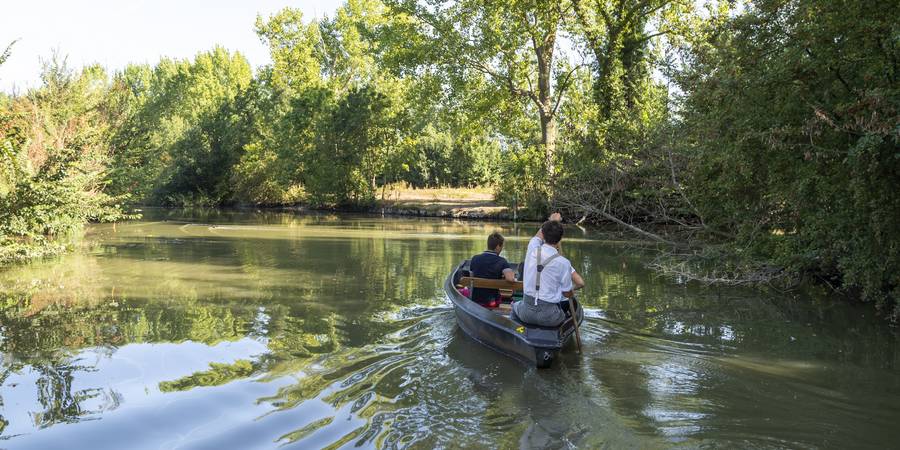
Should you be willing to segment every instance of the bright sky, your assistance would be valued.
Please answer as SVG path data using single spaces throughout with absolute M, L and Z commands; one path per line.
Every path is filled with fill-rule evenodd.
M 128 63 L 155 63 L 162 57 L 189 58 L 218 44 L 244 54 L 254 67 L 270 62 L 267 48 L 260 42 L 253 29 L 257 14 L 268 16 L 287 6 L 302 9 L 305 18 L 331 16 L 342 0 L 69 0 L 11 0 L 0 6 L 0 52 L 13 40 L 20 40 L 12 47 L 12 55 L 0 68 L 0 91 L 10 92 L 14 88 L 21 91 L 39 84 L 40 58 L 48 58 L 54 49 L 67 56 L 70 67 L 78 68 L 96 62 L 111 70 L 121 69 Z

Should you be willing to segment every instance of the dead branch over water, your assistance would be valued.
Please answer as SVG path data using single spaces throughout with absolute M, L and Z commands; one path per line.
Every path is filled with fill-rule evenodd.
M 648 198 L 636 199 L 627 194 L 634 191 L 636 185 L 646 185 L 647 179 L 616 164 L 611 171 L 587 170 L 560 183 L 555 205 L 573 217 L 579 217 L 578 222 L 611 222 L 638 236 L 656 244 L 657 257 L 645 266 L 660 275 L 673 278 L 680 282 L 697 282 L 706 285 L 743 286 L 768 286 L 782 291 L 792 289 L 799 284 L 796 274 L 783 268 L 764 263 L 747 260 L 719 241 L 730 241 L 734 237 L 708 228 L 677 181 L 675 165 L 671 157 L 659 159 L 670 174 L 669 182 L 645 187 L 645 191 L 652 193 Z

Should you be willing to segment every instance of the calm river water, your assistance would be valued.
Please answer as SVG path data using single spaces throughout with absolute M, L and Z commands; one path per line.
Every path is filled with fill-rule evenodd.
M 583 331 L 584 353 L 569 349 L 551 370 L 535 370 L 472 342 L 458 328 L 441 284 L 452 266 L 482 249 L 487 233 L 498 228 L 508 237 L 506 256 L 517 262 L 536 226 L 439 220 L 223 211 L 196 212 L 155 210 L 137 222 L 90 227 L 80 250 L 62 258 L 0 271 L 0 447 L 14 449 L 105 449 L 406 448 L 895 448 L 900 440 L 900 352 L 897 334 L 867 308 L 834 301 L 821 294 L 785 295 L 733 288 L 708 288 L 653 276 L 644 266 L 650 256 L 594 233 L 569 227 L 564 250 L 588 282 L 580 298 L 589 310 Z

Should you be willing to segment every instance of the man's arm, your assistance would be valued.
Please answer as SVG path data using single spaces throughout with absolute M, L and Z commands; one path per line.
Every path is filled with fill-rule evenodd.
M 582 277 L 573 268 L 572 271 L 571 275 L 573 284 L 573 291 L 576 290 L 582 289 L 585 285 L 585 283 Z
M 561 222 L 562 221 L 562 217 L 560 213 L 556 212 L 554 212 L 549 216 L 548 220 L 553 221 Z M 544 241 L 544 237 L 541 229 L 539 228 L 535 236 L 539 238 L 542 241 Z
M 564 297 L 571 297 L 575 289 L 574 286 L 574 277 L 570 276 L 565 276 L 569 273 L 575 273 L 571 266 L 571 264 L 567 264 L 566 272 L 562 273 L 562 278 L 560 287 Z
M 503 277 L 506 281 L 511 282 L 515 282 L 515 273 L 513 269 L 509 268 L 505 268 L 502 272 L 503 273 Z

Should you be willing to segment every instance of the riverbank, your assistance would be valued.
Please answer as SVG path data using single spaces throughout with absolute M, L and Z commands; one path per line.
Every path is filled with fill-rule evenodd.
M 280 209 L 299 211 L 306 210 L 364 213 L 399 216 L 434 217 L 479 220 L 517 220 L 521 221 L 538 220 L 538 218 L 521 215 L 521 211 L 517 211 L 495 202 L 491 188 L 429 188 L 415 189 L 402 187 L 385 189 L 382 196 L 371 205 L 341 206 L 321 206 L 313 207 L 305 205 L 287 206 Z
M 512 220 L 517 218 L 515 212 L 506 207 L 495 202 L 493 192 L 488 188 L 453 188 L 409 189 L 399 188 L 386 191 L 382 199 L 372 208 L 372 212 L 379 212 L 383 214 L 431 217 L 445 217 L 492 220 Z

